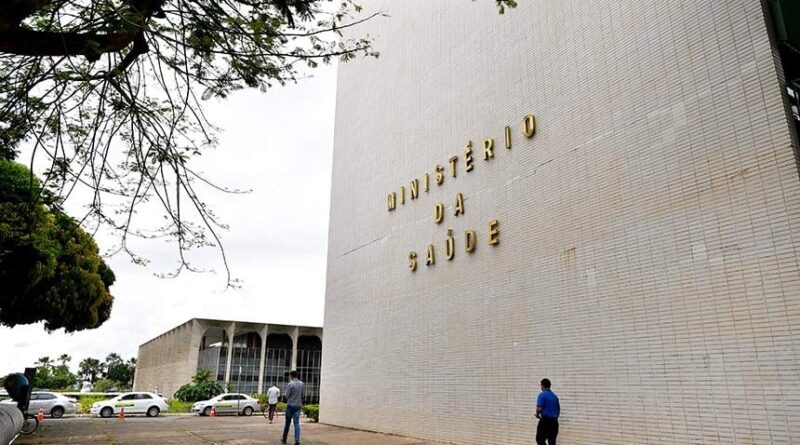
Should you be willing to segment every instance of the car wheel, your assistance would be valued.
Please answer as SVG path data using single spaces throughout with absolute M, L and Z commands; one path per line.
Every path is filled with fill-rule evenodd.
M 110 407 L 104 407 L 100 412 L 100 416 L 104 418 L 110 418 L 113 414 L 113 409 Z
M 50 414 L 52 418 L 62 418 L 65 412 L 64 408 L 59 406 L 56 406 L 51 410 Z
M 249 406 L 248 406 L 244 408 L 243 413 L 246 416 L 251 416 L 253 413 L 253 408 Z
M 203 415 L 206 416 L 210 416 L 212 409 L 212 407 L 208 406 L 202 412 Z
M 147 410 L 146 415 L 149 417 L 157 417 L 160 411 L 158 407 L 154 406 L 152 406 Z

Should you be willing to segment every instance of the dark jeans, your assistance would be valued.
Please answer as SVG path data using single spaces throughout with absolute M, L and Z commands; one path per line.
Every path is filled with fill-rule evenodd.
M 556 445 L 556 438 L 558 434 L 558 422 L 557 418 L 546 417 L 542 417 L 538 423 L 536 437 L 536 443 L 539 445 Z
M 290 404 L 286 406 L 285 417 L 286 420 L 284 429 L 282 439 L 284 443 L 286 442 L 291 422 L 294 421 L 294 433 L 295 443 L 300 443 L 300 428 L 299 417 L 303 406 L 297 405 L 292 405 Z
M 272 421 L 276 412 L 276 410 L 277 404 L 268 404 L 268 417 L 270 421 Z

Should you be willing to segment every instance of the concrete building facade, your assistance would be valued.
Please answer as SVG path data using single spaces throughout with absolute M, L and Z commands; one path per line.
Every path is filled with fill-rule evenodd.
M 319 398 L 322 340 L 322 328 L 194 318 L 139 346 L 134 384 L 134 391 L 158 391 L 169 399 L 180 386 L 187 384 L 199 369 L 207 369 L 218 382 L 229 387 L 232 392 L 263 393 L 273 382 L 281 387 L 287 382 L 287 373 L 295 368 L 306 385 L 306 402 L 315 404 Z
M 339 65 L 329 249 L 320 420 L 325 423 L 469 445 L 533 444 L 535 399 L 541 377 L 549 377 L 562 402 L 561 441 L 571 444 L 800 444 L 800 181 L 797 158 L 798 141 L 783 68 L 765 1 L 520 1 L 517 8 L 499 16 L 493 2 L 452 0 L 363 1 L 364 13 L 388 12 L 348 31 L 347 37 L 370 36 L 381 55 Z

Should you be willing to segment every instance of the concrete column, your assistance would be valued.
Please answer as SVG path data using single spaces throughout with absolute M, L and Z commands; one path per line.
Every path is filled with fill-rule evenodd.
M 231 323 L 226 330 L 226 334 L 228 335 L 228 347 L 226 363 L 226 367 L 224 383 L 226 386 L 230 381 L 231 372 L 233 349 L 233 342 L 235 335 L 235 330 L 236 322 L 231 322 Z
M 297 370 L 298 347 L 299 331 L 299 327 L 294 327 L 291 335 L 292 337 L 292 351 L 291 366 L 291 370 Z
M 263 393 L 263 385 L 265 365 L 266 355 L 266 346 L 268 333 L 269 329 L 269 325 L 264 325 L 259 332 L 262 342 L 260 355 L 259 372 L 257 392 L 259 393 Z

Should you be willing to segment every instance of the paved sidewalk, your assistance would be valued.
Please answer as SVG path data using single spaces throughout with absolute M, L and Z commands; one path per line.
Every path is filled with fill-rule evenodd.
M 15 444 L 23 445 L 40 444 L 54 445 L 69 444 L 94 445 L 152 445 L 157 444 L 196 445 L 279 445 L 283 426 L 283 416 L 270 425 L 262 416 L 244 417 L 234 417 L 220 416 L 212 418 L 189 416 L 161 416 L 157 418 L 129 417 L 123 423 L 116 419 L 82 418 L 45 419 L 37 433 L 30 436 L 21 436 Z M 439 445 L 443 444 L 401 437 L 352 430 L 306 422 L 302 424 L 302 445 Z M 293 438 L 290 431 L 290 445 Z

